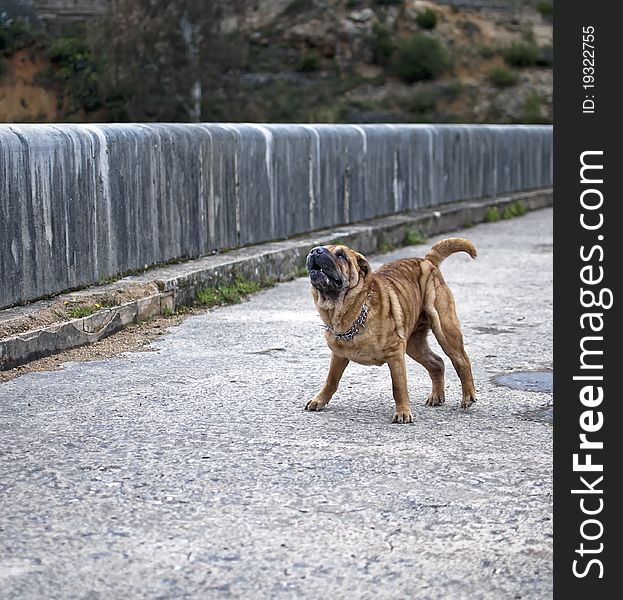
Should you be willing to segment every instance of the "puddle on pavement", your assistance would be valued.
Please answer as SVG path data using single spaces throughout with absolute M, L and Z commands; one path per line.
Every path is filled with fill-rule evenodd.
M 553 394 L 553 371 L 518 371 L 499 375 L 493 378 L 494 382 L 499 385 L 515 389 L 531 392 L 541 392 Z M 545 406 L 525 412 L 521 416 L 521 418 L 532 421 L 546 422 L 552 424 L 553 422 L 553 404 L 550 402 Z
M 532 392 L 536 392 L 553 393 L 553 373 L 550 371 L 519 371 L 498 375 L 492 379 L 496 384 L 515 389 Z
M 553 404 L 548 404 L 548 405 L 537 409 L 524 412 L 521 416 L 521 418 L 530 421 L 546 422 L 553 425 Z

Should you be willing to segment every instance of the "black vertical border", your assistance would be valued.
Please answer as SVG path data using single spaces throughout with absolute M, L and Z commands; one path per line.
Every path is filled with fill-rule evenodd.
M 554 432 L 554 598 L 561 600 L 580 598 L 603 599 L 620 598 L 623 569 L 618 558 L 622 552 L 620 518 L 623 507 L 621 495 L 623 465 L 621 407 L 622 398 L 617 383 L 623 376 L 623 367 L 615 365 L 623 353 L 623 337 L 615 320 L 621 302 L 620 281 L 623 277 L 622 221 L 617 221 L 617 206 L 623 202 L 623 160 L 620 152 L 623 106 L 617 90 L 623 77 L 623 28 L 615 15 L 616 2 L 556 0 L 554 19 L 554 394 L 555 411 Z M 573 453 L 580 453 L 580 415 L 586 408 L 580 403 L 579 394 L 584 383 L 574 381 L 573 376 L 587 373 L 580 370 L 580 339 L 592 333 L 580 327 L 581 313 L 602 311 L 605 324 L 603 331 L 591 335 L 603 335 L 603 403 L 594 410 L 603 412 L 604 423 L 601 430 L 588 436 L 604 443 L 603 450 L 591 451 L 593 463 L 603 463 L 603 481 L 597 486 L 604 494 L 585 495 L 587 508 L 599 507 L 598 498 L 603 498 L 603 511 L 593 517 L 582 514 L 579 495 L 570 492 L 581 487 L 580 475 L 594 482 L 596 473 L 573 472 Z M 603 150 L 603 184 L 598 186 L 604 197 L 602 209 L 604 224 L 599 231 L 587 231 L 580 226 L 580 195 L 587 186 L 580 183 L 580 154 L 590 150 Z M 580 281 L 580 269 L 588 263 L 580 260 L 581 245 L 587 250 L 594 245 L 603 246 L 603 262 L 597 262 L 598 250 L 592 263 L 604 268 L 604 286 L 614 293 L 614 306 L 608 310 L 581 308 L 580 287 L 589 288 Z M 595 31 L 595 89 L 584 89 L 583 84 L 584 65 L 583 28 L 593 26 Z M 581 533 L 582 521 L 596 517 L 603 525 L 603 537 L 594 541 L 583 540 Z M 583 573 L 592 557 L 603 563 L 603 578 L 595 562 L 584 578 L 573 574 L 573 561 L 578 559 L 577 570 Z M 595 114 L 583 114 L 582 101 L 594 95 Z M 603 542 L 602 552 L 582 556 L 577 552 L 583 542 L 586 548 L 596 549 Z M 594 536 L 600 529 L 594 524 L 585 531 Z

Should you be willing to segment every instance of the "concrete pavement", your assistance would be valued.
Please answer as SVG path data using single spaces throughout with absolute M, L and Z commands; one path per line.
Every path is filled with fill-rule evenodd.
M 0 386 L 0 598 L 407 598 L 430 599 L 481 598 L 549 598 L 552 594 L 552 429 L 547 410 L 552 395 L 497 386 L 492 378 L 500 373 L 549 369 L 552 364 L 552 209 L 543 209 L 512 220 L 477 226 L 458 233 L 472 239 L 480 254 L 476 261 L 454 254 L 441 267 L 455 296 L 480 400 L 468 412 L 459 409 L 460 383 L 446 357 L 446 405 L 435 409 L 423 406 L 431 385 L 424 368 L 410 361 L 407 368 L 415 423 L 392 426 L 393 405 L 388 368 L 349 365 L 337 395 L 324 412 L 307 414 L 302 408 L 324 381 L 329 357 L 305 278 L 278 285 L 241 304 L 190 317 L 156 344 L 157 352 L 132 353 L 101 362 L 67 364 L 64 371 L 28 374 Z M 373 266 L 399 256 L 422 255 L 437 238 L 373 259 Z

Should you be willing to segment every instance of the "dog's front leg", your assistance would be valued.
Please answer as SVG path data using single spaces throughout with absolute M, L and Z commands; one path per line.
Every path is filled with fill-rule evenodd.
M 408 394 L 406 368 L 404 354 L 387 360 L 391 375 L 393 395 L 396 406 L 396 412 L 393 418 L 393 423 L 408 423 L 412 422 L 412 414 L 410 408 L 410 403 Z
M 347 358 L 340 357 L 332 352 L 329 370 L 325 383 L 319 393 L 305 405 L 305 410 L 314 411 L 319 411 L 329 402 L 336 391 L 343 373 L 349 362 Z

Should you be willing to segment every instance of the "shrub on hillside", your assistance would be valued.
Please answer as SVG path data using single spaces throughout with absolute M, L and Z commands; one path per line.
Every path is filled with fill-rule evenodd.
M 373 34 L 373 61 L 380 66 L 387 66 L 396 47 L 389 30 L 387 27 L 379 23 L 374 23 L 372 32 Z
M 314 4 L 313 0 L 292 0 L 285 8 L 283 12 L 284 16 L 290 16 L 297 15 L 309 11 L 314 8 Z
M 0 55 L 8 56 L 21 49 L 30 46 L 35 43 L 37 35 L 28 22 L 20 19 L 7 19 L 4 13 L 0 13 Z
M 91 49 L 84 39 L 69 37 L 62 37 L 56 39 L 48 49 L 48 55 L 52 64 L 56 66 L 55 79 L 68 86 L 72 101 L 76 103 L 75 109 L 81 108 L 89 112 L 98 109 L 101 105 L 99 94 L 99 74 L 98 67 L 92 55 Z
M 411 83 L 422 80 L 435 79 L 449 67 L 448 53 L 442 44 L 435 38 L 423 33 L 417 33 L 408 38 L 400 40 L 397 45 L 397 50 L 394 55 L 394 72 L 407 83 Z
M 412 103 L 412 107 L 415 112 L 424 113 L 433 111 L 436 107 L 437 101 L 436 95 L 432 92 L 420 92 L 413 98 Z
M 537 124 L 547 122 L 543 115 L 542 104 L 542 100 L 538 93 L 532 90 L 526 97 L 521 109 L 521 113 L 520 122 L 527 124 Z
M 550 20 L 553 18 L 553 0 L 538 0 L 535 6 L 537 10 L 545 20 Z
M 492 85 L 498 88 L 512 87 L 518 83 L 518 75 L 504 66 L 497 66 L 490 71 L 489 76 L 489 80 Z
M 415 20 L 418 25 L 424 29 L 432 30 L 436 27 L 437 23 L 437 16 L 436 12 L 429 8 L 426 9 L 418 13 Z
M 455 100 L 461 96 L 465 90 L 465 85 L 459 80 L 457 79 L 450 82 L 443 86 L 441 92 L 443 97 L 447 100 L 451 102 Z
M 437 95 L 432 91 L 428 90 L 424 90 L 417 93 L 411 98 L 409 107 L 412 113 L 419 117 L 425 116 L 435 111 L 437 104 Z
M 489 46 L 483 46 L 479 48 L 479 54 L 482 58 L 486 59 L 490 59 L 494 57 L 496 53 L 495 49 Z
M 307 52 L 301 56 L 297 65 L 297 70 L 301 72 L 311 72 L 318 71 L 321 66 L 321 58 L 319 54 L 315 52 Z
M 536 62 L 539 54 L 539 50 L 535 43 L 528 42 L 515 42 L 504 50 L 503 54 L 505 62 L 510 66 L 517 67 L 525 67 L 534 65 Z

